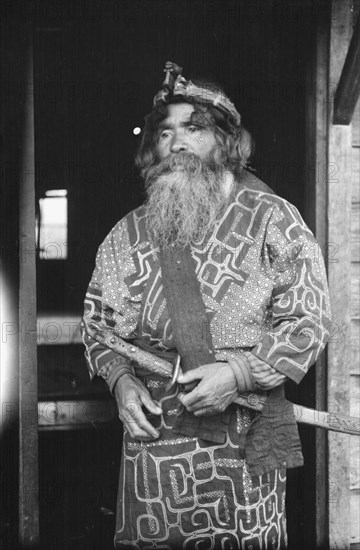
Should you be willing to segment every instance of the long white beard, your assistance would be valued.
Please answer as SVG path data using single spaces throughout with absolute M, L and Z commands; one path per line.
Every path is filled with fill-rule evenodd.
M 222 167 L 216 164 L 212 158 L 207 161 L 203 161 L 194 153 L 180 152 L 169 156 L 158 164 L 149 169 L 146 177 L 147 199 L 145 206 L 147 228 L 154 245 L 166 249 L 170 246 L 184 247 L 192 243 L 201 242 L 209 231 L 214 228 L 216 222 L 223 211 L 234 188 L 234 181 Z

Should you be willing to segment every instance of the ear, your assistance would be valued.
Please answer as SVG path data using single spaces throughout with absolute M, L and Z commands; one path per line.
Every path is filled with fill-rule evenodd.
M 240 135 L 238 140 L 237 151 L 241 159 L 243 165 L 245 165 L 253 154 L 255 150 L 255 143 L 251 135 L 245 128 L 241 128 Z

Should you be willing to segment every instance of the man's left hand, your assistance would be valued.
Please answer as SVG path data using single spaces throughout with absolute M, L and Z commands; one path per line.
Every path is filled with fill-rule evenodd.
M 177 381 L 181 384 L 188 384 L 195 381 L 199 381 L 198 385 L 189 393 L 180 393 L 178 397 L 179 400 L 185 408 L 196 416 L 207 416 L 214 415 L 225 410 L 228 406 L 238 395 L 237 381 L 231 367 L 226 363 L 215 363 L 203 365 L 180 376 Z

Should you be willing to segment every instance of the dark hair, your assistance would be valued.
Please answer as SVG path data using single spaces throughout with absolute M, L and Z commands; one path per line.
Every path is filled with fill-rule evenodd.
M 167 105 L 177 103 L 192 103 L 195 111 L 191 114 L 191 120 L 196 124 L 213 127 L 221 156 L 220 161 L 237 176 L 247 163 L 254 149 L 254 143 L 250 134 L 242 125 L 236 126 L 229 114 L 209 104 L 205 104 L 190 98 L 175 97 L 167 103 L 159 104 L 155 106 L 152 112 L 145 117 L 145 124 L 140 145 L 136 154 L 135 163 L 144 178 L 148 169 L 158 161 L 156 147 L 160 122 L 167 117 Z M 193 80 L 193 83 L 200 87 L 208 89 L 212 91 L 224 93 L 220 86 L 213 83 L 206 83 Z

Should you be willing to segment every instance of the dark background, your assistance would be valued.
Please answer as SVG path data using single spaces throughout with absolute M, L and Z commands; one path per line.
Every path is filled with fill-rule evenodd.
M 244 123 L 254 138 L 257 147 L 253 163 L 259 177 L 302 210 L 304 202 L 304 104 L 306 64 L 311 54 L 311 32 L 314 14 L 305 3 L 261 1 L 151 1 L 63 3 L 63 8 L 43 13 L 36 27 L 35 67 L 36 83 L 36 135 L 37 191 L 40 197 L 46 189 L 67 188 L 69 196 L 69 226 L 70 258 L 60 271 L 58 262 L 49 261 L 40 272 L 39 309 L 51 309 L 77 313 L 81 311 L 84 292 L 93 268 L 96 249 L 113 225 L 126 213 L 142 201 L 142 187 L 133 166 L 133 159 L 140 137 L 133 134 L 134 127 L 143 125 L 144 116 L 151 110 L 153 97 L 161 86 L 165 61 L 169 59 L 183 66 L 185 77 L 200 76 L 221 83 L 242 115 Z
M 143 202 L 143 187 L 133 165 L 133 159 L 140 137 L 133 134 L 133 128 L 143 125 L 144 116 L 151 110 L 153 97 L 161 86 L 165 60 L 171 60 L 182 66 L 185 78 L 200 77 L 221 83 L 242 115 L 243 122 L 255 140 L 256 150 L 252 163 L 255 173 L 279 194 L 295 204 L 305 216 L 305 87 L 308 65 L 313 57 L 316 19 L 326 16 L 326 2 L 305 1 L 243 0 L 176 1 L 166 0 L 128 1 L 62 1 L 14 3 L 19 12 L 11 17 L 30 19 L 34 30 L 36 186 L 37 201 L 50 189 L 67 189 L 69 202 L 69 257 L 65 260 L 37 260 L 38 315 L 81 315 L 84 296 L 94 265 L 96 250 L 110 229 L 122 216 Z M 51 550 L 91 550 L 112 548 L 119 459 L 121 452 L 121 427 L 119 421 L 105 426 L 93 425 L 78 430 L 41 432 L 39 444 L 40 474 L 40 524 L 42 547 Z M 105 398 L 107 390 L 100 379 L 90 385 L 81 344 L 39 346 L 39 398 L 44 401 L 56 399 Z M 315 444 L 314 429 L 300 427 L 306 464 L 305 468 L 289 472 L 287 501 L 289 549 L 314 549 L 315 525 L 314 466 Z M 290 383 L 286 393 L 290 400 L 314 407 L 314 376 L 312 371 L 298 388 Z M 16 548 L 8 537 L 4 548 Z

